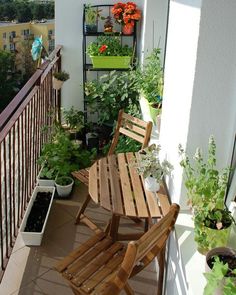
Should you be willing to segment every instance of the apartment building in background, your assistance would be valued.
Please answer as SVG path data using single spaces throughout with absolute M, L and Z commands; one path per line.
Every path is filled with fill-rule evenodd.
M 53 51 L 55 47 L 54 37 L 55 37 L 54 19 L 52 20 L 45 20 L 34 22 L 22 23 L 4 22 L 0 22 L 0 49 L 13 51 L 17 50 L 17 46 L 19 46 L 21 42 L 28 39 L 32 39 L 37 36 L 42 36 L 43 40 L 43 44 L 47 52 L 49 53 Z

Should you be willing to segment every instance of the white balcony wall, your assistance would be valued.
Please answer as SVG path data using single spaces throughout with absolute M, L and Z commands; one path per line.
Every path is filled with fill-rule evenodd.
M 194 154 L 196 147 L 203 147 L 204 151 L 207 151 L 208 138 L 212 133 L 215 137 L 217 145 L 217 153 L 218 167 L 222 168 L 230 164 L 236 127 L 236 39 L 235 35 L 236 25 L 236 2 L 232 0 L 225 1 L 217 0 L 170 0 L 170 10 L 166 57 L 164 99 L 160 140 L 162 146 L 163 154 L 174 164 L 175 168 L 172 177 L 169 181 L 169 189 L 172 200 L 181 204 L 182 209 L 187 207 L 182 170 L 179 165 L 178 144 L 182 144 L 189 154 Z M 196 245 L 189 245 L 189 250 L 179 254 L 178 246 L 173 239 L 170 246 L 170 255 L 166 294 L 191 294 L 195 295 L 203 294 L 205 281 L 201 281 L 200 276 L 196 272 L 193 253 Z M 189 240 L 187 236 L 188 230 L 185 222 L 185 236 L 179 237 L 183 243 L 188 244 Z M 181 255 L 189 258 L 186 265 L 182 263 Z

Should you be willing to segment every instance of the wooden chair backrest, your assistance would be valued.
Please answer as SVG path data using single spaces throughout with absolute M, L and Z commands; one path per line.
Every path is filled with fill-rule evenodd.
M 156 224 L 138 240 L 129 242 L 124 259 L 120 268 L 116 276 L 113 280 L 111 285 L 112 289 L 110 290 L 120 290 L 124 287 L 126 283 L 129 278 L 135 275 L 145 268 L 154 258 L 160 254 L 162 250 L 165 246 L 170 233 L 173 228 L 177 218 L 179 211 L 179 205 L 175 204 L 172 204 L 168 213 Z
M 152 129 L 152 122 L 146 122 L 142 120 L 125 113 L 123 110 L 120 110 L 119 113 L 116 127 L 112 142 L 109 150 L 108 155 L 110 155 L 114 153 L 117 143 L 118 143 L 119 135 L 122 134 L 135 140 L 141 143 L 143 148 L 147 147 L 150 140 Z

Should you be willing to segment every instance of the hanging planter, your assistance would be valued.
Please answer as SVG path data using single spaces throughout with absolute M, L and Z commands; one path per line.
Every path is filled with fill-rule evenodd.
M 92 62 L 93 68 L 115 68 L 113 69 L 119 68 L 128 69 L 130 65 L 131 60 L 131 56 L 90 56 Z
M 36 186 L 34 190 L 26 211 L 21 225 L 20 232 L 25 245 L 39 246 L 41 243 L 50 211 L 54 197 L 55 189 L 54 187 L 44 187 Z
M 53 78 L 52 80 L 53 84 L 53 88 L 56 90 L 60 90 L 64 82 L 68 80 L 70 76 L 69 75 L 67 72 L 63 71 L 61 71 L 53 73 Z

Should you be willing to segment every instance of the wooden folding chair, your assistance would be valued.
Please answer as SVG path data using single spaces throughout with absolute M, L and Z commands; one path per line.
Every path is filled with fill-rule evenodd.
M 123 288 L 128 295 L 135 294 L 128 283 L 128 279 L 133 277 L 142 270 L 156 257 L 158 258 L 159 268 L 158 295 L 162 294 L 163 279 L 165 262 L 165 248 L 168 237 L 175 224 L 179 211 L 179 206 L 176 204 L 172 204 L 168 213 L 156 224 L 151 227 L 139 240 L 130 242 L 128 245 L 120 242 L 113 242 L 111 238 L 102 231 L 91 238 L 86 242 L 73 251 L 56 265 L 55 269 L 62 274 L 69 284 L 75 294 L 108 295 L 115 295 L 120 293 Z
M 108 155 L 114 154 L 120 135 L 123 135 L 133 139 L 142 144 L 141 149 L 147 147 L 150 140 L 152 129 L 152 122 L 146 122 L 142 120 L 125 113 L 123 110 L 120 110 L 119 113 L 116 127 L 112 142 L 109 150 Z M 88 217 L 83 214 L 88 204 L 91 199 L 89 195 L 88 195 L 79 210 L 77 214 L 75 224 L 77 224 L 81 221 L 84 221 L 90 228 L 92 225 L 92 229 L 94 229 L 94 226 L 88 218 Z M 72 175 L 87 186 L 89 182 L 89 168 L 88 168 L 72 172 Z

